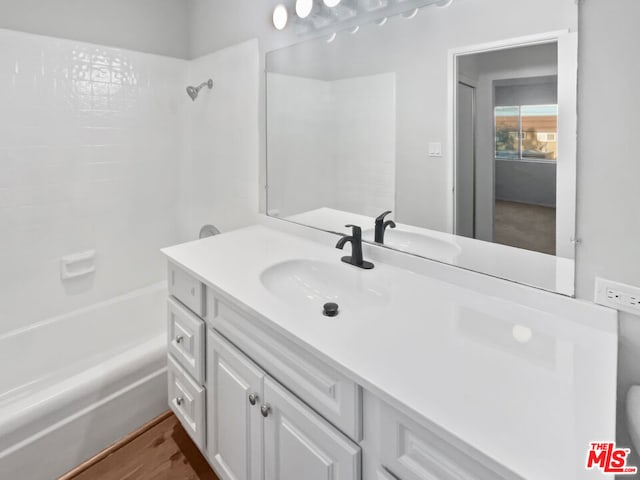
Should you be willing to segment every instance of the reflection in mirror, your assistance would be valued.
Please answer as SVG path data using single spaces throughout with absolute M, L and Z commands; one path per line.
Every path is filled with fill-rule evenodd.
M 572 296 L 574 272 L 576 90 L 577 86 L 577 7 L 572 0 L 543 0 L 538 3 L 497 0 L 487 3 L 454 2 L 448 9 L 428 7 L 415 12 L 413 8 L 384 22 L 379 19 L 327 37 L 311 40 L 267 54 L 267 171 L 269 215 L 340 234 L 347 234 L 346 224 L 361 225 L 364 240 L 420 256 Z M 393 212 L 377 223 L 376 219 L 387 210 Z
M 456 234 L 552 255 L 556 255 L 556 164 L 558 156 L 558 77 L 557 42 L 458 57 L 456 180 Z

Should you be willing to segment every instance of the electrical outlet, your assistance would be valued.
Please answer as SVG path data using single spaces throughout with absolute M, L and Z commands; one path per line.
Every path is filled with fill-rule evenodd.
M 640 315 L 640 288 L 601 278 L 596 278 L 596 282 L 595 303 L 638 315 Z

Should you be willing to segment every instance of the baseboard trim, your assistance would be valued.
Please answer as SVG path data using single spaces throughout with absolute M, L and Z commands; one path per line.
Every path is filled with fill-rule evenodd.
M 167 411 L 158 416 L 113 444 L 91 458 L 87 460 L 59 478 L 59 480 L 72 480 L 88 469 L 131 442 L 135 439 L 154 427 L 171 416 L 172 414 L 171 410 L 167 410 Z

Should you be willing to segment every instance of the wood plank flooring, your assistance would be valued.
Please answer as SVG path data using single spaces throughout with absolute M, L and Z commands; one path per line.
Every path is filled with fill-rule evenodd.
M 218 480 L 205 459 L 172 413 L 167 412 L 142 428 L 66 475 L 59 480 Z

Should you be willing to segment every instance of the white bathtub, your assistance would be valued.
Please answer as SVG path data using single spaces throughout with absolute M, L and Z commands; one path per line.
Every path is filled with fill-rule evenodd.
M 31 327 L 0 336 L 0 479 L 25 480 L 55 479 L 167 409 L 166 358 L 166 286 L 163 282 L 63 316 L 47 320 Z

